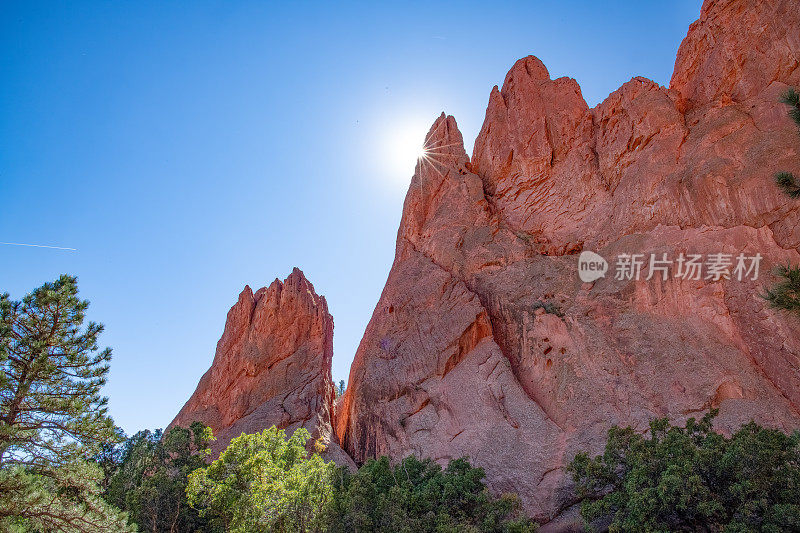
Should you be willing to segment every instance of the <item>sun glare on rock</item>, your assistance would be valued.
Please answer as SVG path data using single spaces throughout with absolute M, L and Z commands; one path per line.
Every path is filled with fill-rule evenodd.
M 425 137 L 430 127 L 430 122 L 419 119 L 414 120 L 410 119 L 396 124 L 384 141 L 385 145 L 384 149 L 387 166 L 387 172 L 391 175 L 392 181 L 398 185 L 407 186 L 414 173 L 417 161 L 426 157 L 427 151 L 424 145 Z

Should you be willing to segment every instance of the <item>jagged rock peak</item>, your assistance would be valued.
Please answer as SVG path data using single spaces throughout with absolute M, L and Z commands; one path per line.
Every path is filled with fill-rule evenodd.
M 455 118 L 442 112 L 440 116 L 435 120 L 425 138 L 424 147 L 428 156 L 445 153 L 460 156 L 466 156 L 463 143 L 463 137 L 457 125 Z
M 194 421 L 200 421 L 210 426 L 217 437 L 215 452 L 223 449 L 231 439 L 243 432 L 250 433 L 275 425 L 292 431 L 304 426 L 315 435 L 330 440 L 333 403 L 333 385 L 331 381 L 333 322 L 324 297 L 318 295 L 301 270 L 296 267 L 284 281 L 278 279 L 255 293 L 246 285 L 228 314 L 223 335 L 218 343 L 213 363 L 200 381 L 194 393 L 170 425 L 187 425 Z
M 516 61 L 505 77 L 503 88 L 504 91 L 511 89 L 515 81 L 519 81 L 524 79 L 539 80 L 549 80 L 550 76 L 549 71 L 541 60 L 537 57 L 533 55 L 529 55 Z

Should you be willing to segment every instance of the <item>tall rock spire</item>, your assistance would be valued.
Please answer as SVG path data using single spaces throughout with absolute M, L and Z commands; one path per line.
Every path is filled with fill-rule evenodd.
M 306 427 L 315 438 L 321 438 L 333 448 L 331 453 L 335 455 L 336 443 L 331 430 L 334 393 L 331 377 L 333 322 L 324 297 L 317 295 L 313 286 L 296 267 L 283 282 L 277 279 L 270 285 L 254 293 L 247 285 L 229 312 L 223 334 L 218 344 L 213 363 L 201 379 L 196 390 L 170 425 L 188 425 L 197 420 L 211 427 L 217 439 L 214 445 L 215 454 L 225 448 L 231 439 L 243 433 L 253 433 L 274 425 L 292 431 L 300 427 Z

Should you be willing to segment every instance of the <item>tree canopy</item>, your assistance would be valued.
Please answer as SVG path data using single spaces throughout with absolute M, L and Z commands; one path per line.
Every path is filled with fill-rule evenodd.
M 141 431 L 131 437 L 122 445 L 109 478 L 105 494 L 106 499 L 115 506 L 129 513 L 130 520 L 144 530 L 156 532 L 161 531 L 176 532 L 211 531 L 211 524 L 189 505 L 186 494 L 189 474 L 195 470 L 207 466 L 206 459 L 210 452 L 208 445 L 213 439 L 211 429 L 196 421 L 190 428 L 174 427 L 164 434 L 159 430 L 152 432 L 148 430 Z
M 319 530 L 321 512 L 331 496 L 331 477 L 336 465 L 322 459 L 318 453 L 309 453 L 305 447 L 311 435 L 305 428 L 298 428 L 288 439 L 284 430 L 278 430 L 273 426 L 260 433 L 238 436 L 230 444 L 210 466 L 196 470 L 190 474 L 187 492 L 191 504 L 200 509 L 200 515 L 212 519 L 227 531 L 244 533 L 267 532 L 302 532 Z

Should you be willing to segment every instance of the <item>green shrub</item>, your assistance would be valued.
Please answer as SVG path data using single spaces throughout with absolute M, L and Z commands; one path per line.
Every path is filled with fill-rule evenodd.
M 555 315 L 563 318 L 564 314 L 560 307 L 554 302 L 537 300 L 532 305 L 534 311 L 538 309 L 543 309 L 545 313 Z
M 800 315 L 800 267 L 789 265 L 776 267 L 775 272 L 776 276 L 781 280 L 772 287 L 766 290 L 762 297 L 767 300 L 770 306 L 774 308 L 792 312 L 796 314 Z
M 414 532 L 524 532 L 535 531 L 535 525 L 520 512 L 518 498 L 513 495 L 504 495 L 498 498 L 492 497 L 483 483 L 484 471 L 480 468 L 472 468 L 466 458 L 452 460 L 444 470 L 430 459 L 421 460 L 410 456 L 393 466 L 385 456 L 377 460 L 369 460 L 354 474 L 342 468 L 337 471 L 333 485 L 332 499 L 326 510 L 324 523 L 328 532 Z
M 227 449 L 208 468 L 200 468 L 189 474 L 187 493 L 191 505 L 200 509 L 201 516 L 213 519 L 227 531 L 246 533 L 269 532 L 300 532 L 317 531 L 320 527 L 319 516 L 331 494 L 331 477 L 335 468 L 333 462 L 326 462 L 316 453 L 307 453 L 306 444 L 311 435 L 304 427 L 297 430 L 287 440 L 285 432 L 272 426 L 261 433 L 248 435 L 244 434 L 232 440 Z
M 788 265 L 777 267 L 776 274 L 781 280 L 761 296 L 769 302 L 771 307 L 788 311 L 800 316 L 800 267 Z M 792 173 L 783 171 L 774 175 L 775 182 L 788 196 L 795 199 L 800 198 L 800 182 Z M 800 94 L 795 89 L 791 88 L 781 96 L 781 102 L 789 106 L 789 116 L 800 129 Z
M 752 422 L 743 426 L 729 438 L 712 430 L 712 420 L 717 412 L 713 411 L 698 422 L 690 418 L 685 427 L 671 426 L 666 418 L 651 422 L 649 436 L 645 437 L 630 428 L 610 428 L 604 454 L 592 459 L 586 454 L 578 454 L 569 466 L 577 486 L 577 495 L 583 499 L 581 513 L 588 525 L 596 521 L 610 523 L 609 531 L 722 531 L 731 532 L 762 531 L 767 532 L 800 531 L 800 434 L 787 435 L 777 430 L 765 429 Z

